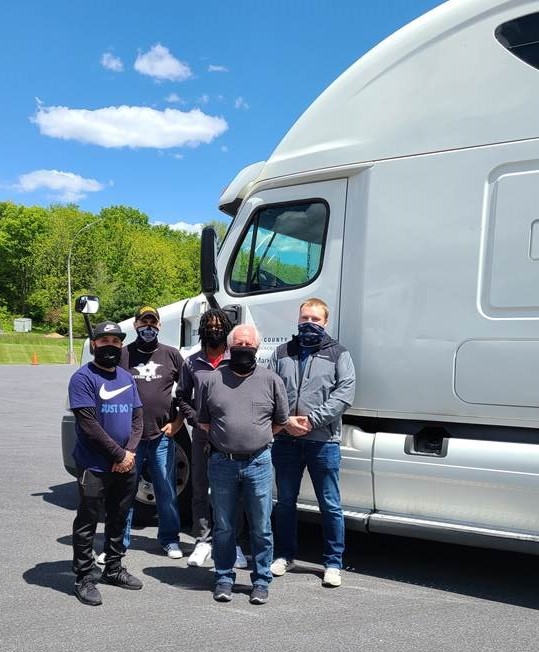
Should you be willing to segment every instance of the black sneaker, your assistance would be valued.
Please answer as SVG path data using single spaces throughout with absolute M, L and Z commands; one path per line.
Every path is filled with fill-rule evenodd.
M 94 578 L 91 575 L 87 575 L 76 581 L 74 591 L 76 597 L 84 604 L 92 606 L 98 606 L 102 604 L 102 600 L 100 592 L 96 587 Z
M 141 580 L 129 573 L 126 568 L 122 567 L 117 571 L 111 573 L 106 568 L 101 577 L 101 581 L 108 584 L 131 590 L 140 590 L 143 586 Z
M 228 582 L 219 582 L 215 587 L 213 594 L 213 599 L 219 602 L 230 602 L 232 599 L 232 584 Z
M 250 603 L 260 605 L 258 604 L 263 604 L 267 603 L 269 597 L 267 589 L 263 586 L 255 585 L 252 590 L 250 597 Z

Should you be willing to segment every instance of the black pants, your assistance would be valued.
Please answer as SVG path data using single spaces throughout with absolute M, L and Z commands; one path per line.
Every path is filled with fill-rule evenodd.
M 127 514 L 136 493 L 137 477 L 135 467 L 129 473 L 101 472 L 79 469 L 78 480 L 79 502 L 76 517 L 73 524 L 73 570 L 76 576 L 80 578 L 90 573 L 94 567 L 93 542 L 99 517 L 103 506 L 105 510 L 104 549 L 107 571 L 114 572 L 120 568 L 121 560 L 125 553 L 123 538 Z

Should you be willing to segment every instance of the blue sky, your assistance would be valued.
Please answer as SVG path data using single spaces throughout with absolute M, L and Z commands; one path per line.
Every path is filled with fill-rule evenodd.
M 1 3 L 0 77 L 3 88 L 0 127 L 0 199 L 28 205 L 70 201 L 95 214 L 106 206 L 124 204 L 147 213 L 152 221 L 178 226 L 203 223 L 215 219 L 228 220 L 216 208 L 220 192 L 245 165 L 268 158 L 286 132 L 320 92 L 367 50 L 410 20 L 443 3 L 439 0 L 204 0 L 195 3 L 180 0 L 23 0 Z

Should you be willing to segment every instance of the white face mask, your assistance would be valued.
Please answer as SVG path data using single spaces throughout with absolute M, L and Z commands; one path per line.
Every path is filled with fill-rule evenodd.
M 150 343 L 155 342 L 158 336 L 159 331 L 156 327 L 152 326 L 142 326 L 137 329 L 137 335 L 142 341 L 146 343 Z

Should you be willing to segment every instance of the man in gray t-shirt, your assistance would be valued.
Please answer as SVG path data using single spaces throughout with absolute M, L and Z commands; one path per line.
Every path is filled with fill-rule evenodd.
M 257 365 L 256 354 L 260 341 L 258 332 L 252 324 L 234 327 L 229 336 L 230 361 L 228 366 L 218 368 L 208 375 L 200 389 L 200 397 L 197 419 L 200 427 L 208 432 L 211 450 L 208 466 L 208 473 L 214 517 L 213 548 L 216 582 L 213 598 L 226 603 L 232 599 L 232 588 L 235 581 L 236 538 L 235 527 L 237 505 L 241 496 L 247 514 L 250 532 L 253 569 L 251 576 L 253 587 L 250 598 L 251 604 L 264 604 L 268 598 L 268 586 L 272 578 L 270 568 L 273 552 L 273 538 L 270 519 L 272 506 L 272 471 L 270 450 L 273 434 L 285 426 L 288 418 L 288 400 L 283 382 L 275 373 Z

